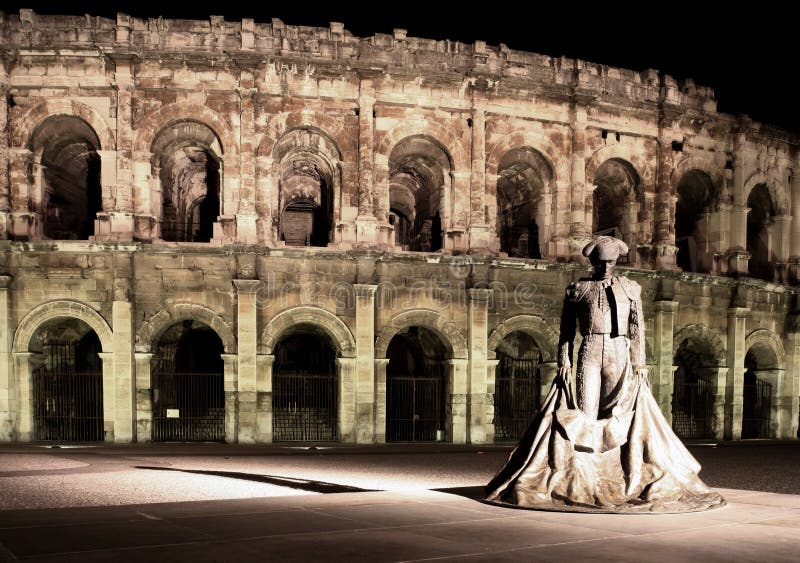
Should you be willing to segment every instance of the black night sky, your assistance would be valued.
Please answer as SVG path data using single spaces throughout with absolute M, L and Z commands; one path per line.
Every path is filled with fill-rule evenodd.
M 167 3 L 150 0 L 107 2 L 50 2 L 32 0 L 2 3 L 2 9 L 11 14 L 26 6 L 44 14 L 91 14 L 114 18 L 117 11 L 144 18 L 162 16 L 170 18 L 204 19 L 211 15 L 223 15 L 229 21 L 249 17 L 265 23 L 276 17 L 291 25 L 328 26 L 331 21 L 341 22 L 355 35 L 363 37 L 404 27 L 410 36 L 457 40 L 467 43 L 482 39 L 491 45 L 506 44 L 509 48 L 567 57 L 638 70 L 653 68 L 680 79 L 690 77 L 699 85 L 714 87 L 720 112 L 748 115 L 756 120 L 800 132 L 800 112 L 796 111 L 794 82 L 800 77 L 798 28 L 785 9 L 764 1 L 747 7 L 726 2 L 709 7 L 703 3 L 641 2 L 600 2 L 588 7 L 575 3 L 499 2 L 485 2 L 480 9 L 455 2 L 373 2 L 360 4 L 332 2 L 318 6 L 297 0 L 290 2 L 219 2 L 211 5 L 198 2 Z

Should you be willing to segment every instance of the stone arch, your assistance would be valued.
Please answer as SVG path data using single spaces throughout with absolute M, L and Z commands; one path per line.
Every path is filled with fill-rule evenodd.
M 455 133 L 439 124 L 426 119 L 403 121 L 385 134 L 376 146 L 376 155 L 380 155 L 388 159 L 394 147 L 402 140 L 408 137 L 419 136 L 429 138 L 442 146 L 451 159 L 451 171 L 466 171 L 470 168 L 468 155 L 461 142 Z
M 614 159 L 624 161 L 633 168 L 639 177 L 642 191 L 646 192 L 648 188 L 652 188 L 655 177 L 655 171 L 646 158 L 645 158 L 631 147 L 620 145 L 610 145 L 595 151 L 587 163 L 585 175 L 588 184 L 591 182 L 600 166 L 608 160 Z
M 322 328 L 331 338 L 342 357 L 355 357 L 356 350 L 355 345 L 355 340 L 349 328 L 338 316 L 320 307 L 308 306 L 296 306 L 281 312 L 271 319 L 261 334 L 259 340 L 259 353 L 266 354 L 272 354 L 273 349 L 287 329 L 295 325 L 310 324 Z
M 329 140 L 338 152 L 338 158 L 342 159 L 343 147 L 347 146 L 343 123 L 328 115 L 317 112 L 307 111 L 297 111 L 271 116 L 261 140 L 256 149 L 256 157 L 272 157 L 275 146 L 284 135 L 296 129 L 308 129 Z
M 468 348 L 466 340 L 453 322 L 447 321 L 436 311 L 425 309 L 414 309 L 396 315 L 388 324 L 381 328 L 376 339 L 375 348 L 375 358 L 385 358 L 390 343 L 393 337 L 403 329 L 412 326 L 420 326 L 431 330 L 439 336 L 452 355 L 452 359 L 468 359 Z
M 540 132 L 526 131 L 517 131 L 508 134 L 495 143 L 487 154 L 486 163 L 486 174 L 496 174 L 501 160 L 507 152 L 516 148 L 527 146 L 536 150 L 544 156 L 553 171 L 553 181 L 558 182 L 568 178 L 568 165 L 569 161 L 563 158 L 564 152 L 552 142 L 548 136 Z
M 108 323 L 96 310 L 81 302 L 69 300 L 58 300 L 44 303 L 39 305 L 28 312 L 19 324 L 13 340 L 13 351 L 18 352 L 27 352 L 32 338 L 37 329 L 45 322 L 53 319 L 66 317 L 78 319 L 86 323 L 97 335 L 100 341 L 103 353 L 113 352 L 112 330 Z
M 195 121 L 207 125 L 216 135 L 222 146 L 222 153 L 226 155 L 238 153 L 232 126 L 219 114 L 206 106 L 184 102 L 177 102 L 162 107 L 157 111 L 143 118 L 135 127 L 134 150 L 139 153 L 149 153 L 152 143 L 160 131 L 176 122 L 185 121 Z
M 725 347 L 722 340 L 716 331 L 702 324 L 692 324 L 686 326 L 674 333 L 673 340 L 673 347 L 672 358 L 676 356 L 679 347 L 682 342 L 690 338 L 699 340 L 708 345 L 710 354 L 715 358 L 717 367 L 726 367 L 726 362 Z
M 699 170 L 707 174 L 715 186 L 721 187 L 723 179 L 723 170 L 715 165 L 709 160 L 690 156 L 683 159 L 675 165 L 671 177 L 671 185 L 677 187 L 685 174 L 693 170 Z
M 12 130 L 12 146 L 19 147 L 27 146 L 38 126 L 51 116 L 64 115 L 73 116 L 83 120 L 94 130 L 98 137 L 101 150 L 116 150 L 115 136 L 105 119 L 97 110 L 81 102 L 67 98 L 53 98 L 40 103 L 29 110 L 18 120 Z
M 236 353 L 237 343 L 231 324 L 227 322 L 219 315 L 210 309 L 202 305 L 190 303 L 178 303 L 169 306 L 154 315 L 143 324 L 137 333 L 135 348 L 136 352 L 149 353 L 158 339 L 165 330 L 177 323 L 184 320 L 195 320 L 205 324 L 215 331 L 222 341 L 225 353 L 230 354 Z
M 506 336 L 517 331 L 524 332 L 533 338 L 541 346 L 540 350 L 544 362 L 555 362 L 558 343 L 558 335 L 552 325 L 540 317 L 533 315 L 526 315 L 522 314 L 506 319 L 493 330 L 488 339 L 487 354 L 489 358 L 494 358 L 496 349 Z
M 788 197 L 784 188 L 780 181 L 776 178 L 774 174 L 766 174 L 762 172 L 754 172 L 745 183 L 742 195 L 742 203 L 746 203 L 752 190 L 758 185 L 762 184 L 766 185 L 773 202 L 777 215 L 784 215 L 788 213 L 789 205 Z
M 747 336 L 745 342 L 745 352 L 749 351 L 755 346 L 764 345 L 774 353 L 777 364 L 774 369 L 785 369 L 786 357 L 782 341 L 775 333 L 767 329 L 756 329 Z

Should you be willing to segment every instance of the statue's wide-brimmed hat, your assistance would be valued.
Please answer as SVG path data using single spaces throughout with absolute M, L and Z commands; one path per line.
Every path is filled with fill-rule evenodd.
M 599 236 L 583 248 L 582 253 L 585 257 L 594 258 L 602 261 L 611 260 L 615 260 L 621 255 L 626 255 L 628 252 L 628 246 L 622 240 L 609 236 Z

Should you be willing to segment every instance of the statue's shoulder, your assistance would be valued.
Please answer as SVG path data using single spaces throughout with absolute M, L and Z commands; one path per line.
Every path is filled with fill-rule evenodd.
M 566 288 L 566 299 L 573 301 L 581 301 L 588 295 L 593 285 L 592 279 L 582 279 L 572 283 Z
M 642 290 L 640 285 L 636 282 L 626 277 L 620 277 L 616 279 L 625 293 L 631 300 L 640 300 Z

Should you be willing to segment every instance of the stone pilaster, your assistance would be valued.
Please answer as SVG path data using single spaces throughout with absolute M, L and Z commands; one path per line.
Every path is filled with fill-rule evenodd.
M 151 364 L 154 354 L 150 353 L 142 353 L 134 352 L 135 366 L 136 394 L 136 442 L 152 442 L 153 404 L 151 370 Z
M 375 178 L 374 169 L 374 114 L 375 94 L 374 89 L 362 81 L 359 99 L 359 125 L 358 180 L 358 215 L 356 221 L 356 239 L 359 243 L 374 244 L 377 240 L 377 227 L 378 223 L 374 213 L 374 182 Z
M 274 246 L 279 239 L 277 224 L 273 222 L 273 211 L 277 205 L 278 190 L 273 175 L 273 169 L 274 163 L 272 158 L 267 156 L 258 156 L 257 161 L 257 177 L 255 199 L 255 209 L 257 217 L 257 233 L 259 243 Z
M 241 121 L 240 132 L 240 174 L 241 178 L 239 204 L 236 216 L 236 241 L 242 243 L 258 243 L 256 204 L 256 179 L 254 145 L 255 135 L 255 119 L 254 100 L 257 90 L 254 86 L 254 77 L 252 71 L 242 71 L 240 79 L 241 88 L 239 88 Z
M 789 282 L 793 285 L 800 285 L 800 164 L 795 164 L 792 169 L 791 196 L 791 221 L 789 247 L 789 259 L 788 272 Z
M 653 257 L 655 268 L 661 270 L 678 270 L 676 261 L 677 249 L 675 245 L 675 221 L 674 217 L 676 201 L 675 190 L 671 180 L 674 167 L 674 158 L 672 148 L 672 139 L 669 127 L 672 121 L 664 116 L 658 136 L 656 188 L 655 201 L 655 232 L 653 236 Z
M 468 442 L 476 444 L 487 443 L 486 427 L 489 419 L 487 408 L 490 401 L 486 398 L 489 396 L 487 381 L 488 313 L 488 303 L 492 289 L 469 289 L 468 329 L 469 361 L 467 399 L 467 412 Z
M 228 443 L 236 443 L 238 436 L 238 412 L 239 406 L 237 386 L 238 383 L 237 378 L 238 354 L 222 354 L 224 369 L 223 381 L 225 402 L 225 418 L 224 422 L 225 434 L 225 441 Z
M 741 438 L 742 415 L 743 409 L 743 390 L 744 360 L 746 352 L 745 346 L 746 330 L 746 322 L 749 309 L 741 307 L 732 307 L 728 309 L 727 321 L 727 374 L 725 390 L 724 438 L 728 440 L 737 440 Z
M 743 155 L 741 146 L 744 142 L 744 135 L 737 140 L 737 148 L 734 152 L 732 185 L 733 203 L 731 210 L 731 226 L 730 247 L 727 253 L 728 259 L 728 275 L 735 276 L 747 275 L 749 270 L 748 265 L 750 255 L 747 249 L 747 217 L 749 210 L 744 199 L 745 169 L 746 163 Z
M 371 284 L 354 284 L 356 300 L 355 307 L 356 320 L 355 324 L 356 354 L 356 407 L 355 417 L 356 421 L 355 438 L 356 443 L 374 443 L 376 434 L 375 408 L 376 396 L 374 352 L 375 335 L 374 331 L 375 321 L 375 296 L 377 285 Z
M 486 200 L 486 109 L 482 99 L 474 99 L 472 114 L 470 197 L 469 251 L 489 252 L 493 239 L 485 217 Z
M 493 443 L 495 440 L 495 413 L 496 369 L 500 361 L 496 359 L 487 359 L 485 363 L 486 365 L 487 398 L 486 415 L 486 438 L 488 443 Z
M 8 229 L 9 235 L 18 240 L 37 240 L 41 238 L 42 225 L 41 220 L 41 213 L 37 210 L 30 208 L 29 201 L 37 199 L 36 195 L 32 193 L 32 179 L 29 174 L 29 170 L 33 168 L 33 154 L 30 150 L 23 148 L 9 149 L 8 173 L 11 202 L 11 212 L 10 224 Z
M 237 442 L 245 444 L 256 442 L 257 372 L 257 306 L 256 293 L 261 282 L 257 280 L 237 280 L 233 282 L 236 288 L 237 300 L 237 340 L 238 352 L 237 365 L 238 383 L 237 387 L 238 397 L 238 429 Z
M 800 331 L 794 330 L 788 332 L 784 344 L 786 355 L 786 371 L 784 375 L 784 384 L 782 393 L 778 400 L 778 431 L 777 438 L 786 439 L 793 439 L 798 438 L 798 411 L 800 411 Z
M 355 405 L 356 403 L 356 367 L 357 359 L 352 357 L 341 357 L 336 359 L 339 371 L 339 401 L 338 434 L 339 441 L 343 443 L 352 443 L 356 441 L 355 431 L 356 427 Z
M 8 95 L 9 91 L 8 76 L 4 65 L 0 64 L 0 240 L 8 238 L 8 231 L 11 220 L 11 204 L 9 176 L 9 141 L 8 118 Z
M 565 249 L 562 245 L 557 244 L 557 258 L 571 258 L 580 259 L 582 247 L 588 242 L 592 232 L 591 216 L 587 217 L 585 202 L 585 198 L 591 194 L 591 183 L 594 178 L 586 178 L 586 139 L 587 109 L 584 101 L 574 99 L 570 114 L 572 139 L 571 148 L 570 183 L 568 192 L 557 196 L 557 204 L 558 210 L 556 222 L 556 238 L 561 237 L 568 233 L 568 243 Z M 567 255 L 560 255 L 565 251 Z
M 664 416 L 671 425 L 672 421 L 672 398 L 674 387 L 673 345 L 674 321 L 679 305 L 678 301 L 664 300 L 654 302 L 653 331 L 653 349 L 656 365 L 649 375 L 650 383 L 653 394 Z
M 256 443 L 271 443 L 273 440 L 273 411 L 272 392 L 274 355 L 259 354 L 257 357 L 257 379 L 256 386 L 257 390 L 256 421 Z
M 134 440 L 134 415 L 135 382 L 134 373 L 132 303 L 127 300 L 116 300 L 112 303 L 113 351 L 113 368 L 112 381 L 114 392 L 114 441 L 118 443 L 127 443 Z
M 539 366 L 540 382 L 540 403 L 545 399 L 557 375 L 558 370 L 557 366 L 557 362 L 554 361 L 550 362 L 544 362 Z M 532 416 L 535 413 L 531 413 Z
M 374 359 L 375 385 L 375 412 L 374 416 L 375 424 L 375 443 L 386 443 L 387 392 L 386 371 L 389 359 Z
M 14 328 L 11 322 L 10 297 L 10 286 L 12 278 L 6 275 L 0 275 L 0 442 L 8 442 L 13 440 L 16 405 L 16 386 L 14 380 L 14 375 L 11 352 Z M 0 101 L 0 106 L 4 102 Z
M 33 369 L 42 363 L 42 355 L 28 352 L 13 352 L 17 385 L 16 392 L 17 397 L 16 410 L 16 440 L 22 442 L 28 442 L 34 439 L 33 418 L 33 412 L 31 376 Z
M 446 423 L 446 434 L 445 438 L 455 444 L 466 444 L 468 437 L 467 399 L 468 383 L 468 359 L 452 359 L 447 362 L 450 374 L 448 389 L 448 394 Z
M 727 388 L 730 379 L 728 367 L 720 367 L 716 368 L 709 368 L 707 371 L 711 381 L 716 382 L 716 387 L 712 388 L 713 395 L 711 419 L 711 427 L 713 438 L 720 440 L 726 439 L 725 428 L 726 424 L 727 408 L 726 398 Z M 741 413 L 739 419 L 739 424 L 741 428 Z M 741 398 L 739 411 L 741 412 Z

